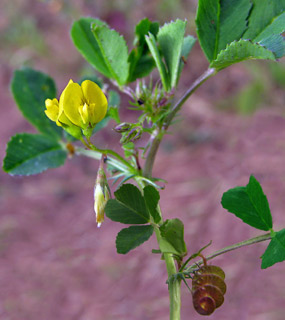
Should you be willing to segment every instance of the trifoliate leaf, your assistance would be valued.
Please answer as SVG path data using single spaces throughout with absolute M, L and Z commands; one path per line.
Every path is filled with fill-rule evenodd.
M 150 222 L 150 215 L 145 203 L 145 201 L 139 189 L 131 184 L 124 184 L 114 193 L 116 198 L 117 199 L 110 199 L 107 203 L 105 210 L 106 216 L 112 220 L 118 222 L 126 224 L 144 224 Z

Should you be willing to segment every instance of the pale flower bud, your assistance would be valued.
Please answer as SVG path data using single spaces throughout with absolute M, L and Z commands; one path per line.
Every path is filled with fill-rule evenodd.
M 110 198 L 110 190 L 107 181 L 105 173 L 103 167 L 103 165 L 101 164 L 98 171 L 97 176 L 96 182 L 94 188 L 94 208 L 96 215 L 96 219 L 97 225 L 99 228 L 104 220 L 104 215 L 105 207 L 107 202 Z

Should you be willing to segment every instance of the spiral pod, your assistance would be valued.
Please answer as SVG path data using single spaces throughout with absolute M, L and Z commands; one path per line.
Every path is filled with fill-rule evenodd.
M 195 309 L 199 314 L 204 315 L 209 315 L 213 313 L 215 309 L 219 307 L 223 304 L 224 300 L 224 295 L 226 292 L 226 285 L 224 281 L 225 277 L 225 273 L 220 267 L 211 265 L 204 265 L 195 273 L 192 279 L 192 286 L 193 304 Z

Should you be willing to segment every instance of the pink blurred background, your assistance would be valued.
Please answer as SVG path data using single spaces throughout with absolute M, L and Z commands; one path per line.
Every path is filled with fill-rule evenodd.
M 97 230 L 93 210 L 93 187 L 98 163 L 86 158 L 77 157 L 67 161 L 66 166 L 29 177 L 12 177 L 0 171 L 0 320 L 112 320 L 168 320 L 168 305 L 167 276 L 164 263 L 150 250 L 157 247 L 154 237 L 139 248 L 126 255 L 117 255 L 115 247 L 115 237 L 121 226 L 106 219 L 101 228 Z M 281 61 L 279 65 L 259 62 L 238 64 L 222 72 L 202 86 L 185 105 L 177 122 L 161 146 L 154 168 L 154 176 L 166 179 L 168 183 L 161 193 L 161 205 L 165 219 L 179 217 L 185 224 L 185 240 L 191 254 L 212 240 L 212 245 L 204 252 L 208 254 L 223 247 L 263 233 L 244 224 L 221 207 L 220 200 L 224 191 L 238 185 L 246 185 L 250 174 L 256 175 L 268 197 L 274 220 L 274 229 L 279 230 L 285 226 L 284 204 L 285 182 L 285 124 L 284 111 L 285 64 Z M 98 17 L 122 33 L 131 45 L 134 26 L 144 17 L 163 22 L 178 18 L 188 18 L 188 32 L 195 35 L 194 20 L 197 1 L 138 1 L 87 1 L 64 1 L 2 0 L 0 6 L 0 63 L 1 101 L 0 150 L 1 160 L 5 155 L 5 146 L 10 137 L 19 132 L 36 132 L 23 117 L 13 101 L 9 86 L 13 71 L 24 64 L 47 73 L 55 79 L 60 93 L 70 78 L 77 80 L 82 76 L 94 73 L 73 46 L 69 34 L 71 23 L 82 16 Z M 208 318 L 223 320 L 283 320 L 285 311 L 285 264 L 279 263 L 266 270 L 260 269 L 262 255 L 268 243 L 262 243 L 215 258 L 212 262 L 225 270 L 228 289 L 224 305 Z M 208 66 L 197 43 L 188 60 L 179 88 L 179 96 Z M 111 130 L 112 124 L 96 136 L 96 144 L 101 147 L 118 148 L 118 136 Z M 193 310 L 191 295 L 183 285 L 182 320 L 202 318 Z M 127 109 L 128 98 L 122 96 L 121 118 L 133 119 L 133 112 Z

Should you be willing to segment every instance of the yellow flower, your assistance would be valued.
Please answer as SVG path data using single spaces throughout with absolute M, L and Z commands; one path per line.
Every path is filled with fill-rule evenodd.
M 103 165 L 101 164 L 98 171 L 97 176 L 96 183 L 94 189 L 94 210 L 96 214 L 96 219 L 97 225 L 99 228 L 104 220 L 104 216 L 105 208 L 107 202 L 110 198 L 110 190 L 107 181 L 105 173 L 103 167 Z
M 58 103 L 57 99 L 46 99 L 46 106 L 47 110 L 45 112 L 48 117 L 58 125 L 61 126 L 68 131 L 67 128 L 74 128 L 74 126 L 82 129 L 85 135 L 90 136 L 95 125 L 105 117 L 107 110 L 107 101 L 106 97 L 98 85 L 89 80 L 83 81 L 81 85 L 77 84 L 70 80 L 68 84 L 62 93 Z

